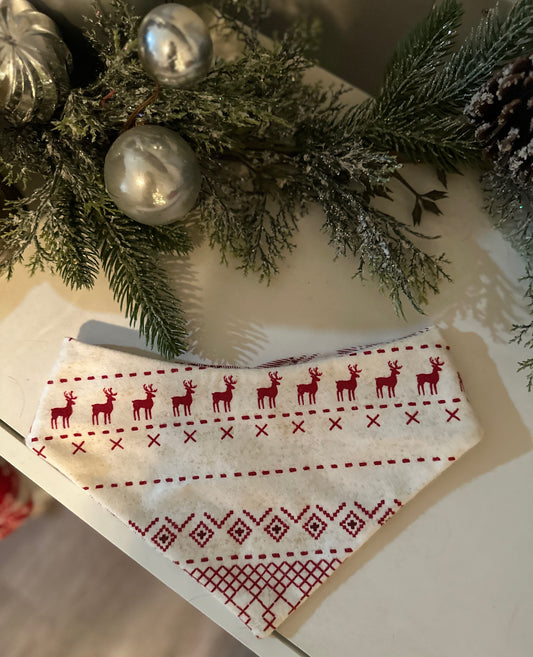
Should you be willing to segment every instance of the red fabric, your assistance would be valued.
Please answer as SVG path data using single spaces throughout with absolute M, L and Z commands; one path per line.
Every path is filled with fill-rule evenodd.
M 0 539 L 4 538 L 20 526 L 23 522 L 31 513 L 33 507 L 33 503 L 29 493 L 22 484 L 20 475 L 12 466 L 4 461 L 0 460 Z

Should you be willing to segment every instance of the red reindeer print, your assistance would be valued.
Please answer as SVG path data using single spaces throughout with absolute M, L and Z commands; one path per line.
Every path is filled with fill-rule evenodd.
M 340 380 L 336 381 L 337 401 L 344 401 L 343 396 L 346 389 L 348 392 L 348 401 L 353 401 L 355 397 L 355 390 L 357 386 L 357 382 L 362 370 L 355 363 L 354 365 L 348 364 L 348 369 L 351 375 L 350 379 L 346 380 Z
M 111 413 L 113 409 L 113 402 L 115 401 L 117 394 L 113 392 L 111 388 L 108 389 L 104 388 L 103 391 L 106 397 L 106 403 L 94 404 L 92 406 L 92 425 L 99 425 L 99 416 L 102 412 L 104 420 L 104 424 L 107 424 L 111 422 Z
M 197 386 L 192 384 L 192 380 L 187 381 L 186 380 L 182 381 L 186 391 L 185 395 L 172 397 L 172 401 L 173 411 L 174 416 L 180 416 L 180 412 L 179 407 L 182 406 L 184 407 L 184 415 L 186 416 L 191 414 L 191 406 L 193 399 L 193 395 Z
M 51 429 L 57 429 L 57 421 L 60 416 L 62 419 L 62 428 L 69 428 L 69 421 L 73 411 L 72 407 L 75 405 L 75 400 L 78 398 L 73 395 L 73 391 L 63 393 L 66 400 L 66 405 L 61 407 L 51 408 Z
M 224 381 L 226 385 L 226 389 L 222 392 L 216 392 L 212 393 L 213 407 L 213 412 L 219 412 L 219 403 L 222 402 L 224 403 L 224 412 L 231 412 L 231 402 L 233 395 L 233 391 L 237 382 L 231 375 L 229 376 L 224 376 Z
M 390 375 L 386 377 L 379 377 L 375 379 L 376 385 L 376 393 L 378 398 L 383 398 L 383 388 L 388 388 L 388 397 L 395 397 L 395 390 L 399 373 L 402 366 L 398 364 L 397 360 L 393 363 L 388 360 L 388 365 L 390 369 Z
M 154 399 L 157 389 L 154 389 L 152 384 L 148 385 L 144 384 L 143 388 L 146 393 L 146 398 L 143 399 L 133 400 L 132 404 L 133 406 L 133 420 L 140 420 L 140 410 L 144 408 L 145 419 L 148 420 L 152 418 L 151 412 L 154 404 Z
M 305 403 L 305 394 L 308 394 L 308 402 L 312 404 L 316 403 L 316 393 L 318 389 L 318 382 L 323 374 L 318 371 L 318 367 L 308 369 L 312 382 L 304 384 L 297 384 L 297 390 L 298 404 L 301 405 Z
M 265 397 L 269 399 L 269 408 L 276 408 L 276 399 L 278 392 L 278 387 L 282 379 L 282 377 L 278 375 L 278 372 L 269 371 L 268 374 L 272 384 L 268 387 L 258 388 L 257 393 L 258 407 L 264 409 Z
M 425 394 L 425 384 L 429 383 L 429 390 L 430 394 L 437 394 L 437 384 L 439 380 L 439 373 L 445 363 L 438 358 L 428 358 L 432 367 L 432 371 L 429 373 L 420 373 L 416 375 L 417 383 L 417 388 L 418 394 Z

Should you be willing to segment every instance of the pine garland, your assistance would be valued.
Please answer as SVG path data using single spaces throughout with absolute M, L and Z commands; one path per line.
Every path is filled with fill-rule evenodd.
M 419 311 L 447 276 L 444 255 L 428 255 L 420 245 L 423 234 L 372 205 L 375 198 L 386 194 L 403 161 L 426 161 L 447 172 L 479 160 L 479 148 L 461 112 L 466 99 L 499 63 L 533 46 L 533 0 L 520 0 L 503 19 L 491 11 L 459 50 L 452 50 L 462 11 L 456 0 L 444 0 L 399 47 L 392 60 L 379 96 L 353 109 L 343 103 L 343 91 L 305 82 L 305 74 L 314 63 L 317 39 L 316 23 L 300 23 L 267 47 L 257 32 L 267 11 L 264 0 L 214 0 L 221 22 L 241 43 L 242 55 L 230 61 L 217 60 L 208 76 L 192 89 L 162 89 L 156 101 L 143 110 L 142 121 L 171 128 L 186 139 L 198 156 L 203 176 L 202 190 L 193 215 L 224 259 L 233 254 L 245 272 L 254 272 L 266 280 L 276 273 L 281 259 L 291 251 L 298 220 L 316 202 L 324 211 L 324 229 L 336 253 L 354 257 L 354 274 L 373 278 L 400 314 L 405 298 Z M 47 267 L 58 273 L 71 288 L 91 287 L 100 269 L 104 270 L 115 299 L 149 344 L 169 359 L 186 349 L 186 322 L 162 265 L 162 255 L 184 256 L 192 247 L 183 223 L 157 228 L 137 224 L 120 213 L 106 195 L 103 179 L 104 156 L 134 110 L 153 93 L 154 84 L 139 64 L 136 40 L 139 21 L 124 0 L 115 0 L 109 9 L 99 11 L 89 20 L 86 35 L 95 76 L 72 89 L 60 113 L 46 125 L 1 126 L 0 163 L 6 184 L 24 190 L 21 198 L 5 202 L 10 215 L 1 222 L 0 234 L 7 256 L 0 264 L 9 277 L 30 246 L 33 251 L 26 263 L 32 271 Z M 415 192 L 415 220 L 419 221 L 422 209 L 439 212 L 435 203 L 444 193 L 437 190 L 422 194 Z
M 387 69 L 382 88 L 376 97 L 361 105 L 358 112 L 359 128 L 358 134 L 370 145 L 399 153 L 403 161 L 429 163 L 444 171 L 457 172 L 464 165 L 478 165 L 480 160 L 480 148 L 463 116 L 463 109 L 471 97 L 490 77 L 493 71 L 511 59 L 533 50 L 533 0 L 521 0 L 513 4 L 506 15 L 502 15 L 501 8 L 490 9 L 457 50 L 455 44 L 463 12 L 462 7 L 457 0 L 443 0 L 397 47 Z
M 454 46 L 463 11 L 457 0 L 444 0 L 398 46 L 387 69 L 382 89 L 375 98 L 370 99 L 356 110 L 359 123 L 358 134 L 365 144 L 398 153 L 401 161 L 431 163 L 442 173 L 458 171 L 464 166 L 485 167 L 481 151 L 482 145 L 476 141 L 472 126 L 465 121 L 464 110 L 472 97 L 492 76 L 495 71 L 511 60 L 533 52 L 533 0 L 522 0 L 514 3 L 505 15 L 499 7 L 488 11 L 459 48 Z M 481 180 L 488 212 L 493 217 L 495 225 L 526 260 L 526 287 L 525 298 L 533 317 L 533 191 L 527 187 L 519 187 L 508 177 L 486 171 Z M 513 325 L 514 341 L 533 350 L 533 319 L 531 323 Z M 427 203 L 439 198 L 425 197 L 415 193 L 414 223 L 419 223 L 423 209 L 438 212 Z M 529 391 L 533 389 L 533 357 L 519 362 L 519 369 L 526 372 Z
M 524 258 L 526 263 L 526 273 L 523 279 L 527 284 L 525 295 L 532 318 L 531 322 L 524 324 L 515 324 L 512 328 L 515 334 L 514 341 L 529 349 L 533 349 L 533 192 L 530 188 L 519 185 L 509 177 L 491 171 L 483 174 L 481 180 L 487 211 L 493 219 L 495 227 L 501 231 L 503 235 Z M 519 363 L 519 370 L 526 371 L 529 391 L 533 389 L 533 357 L 524 360 Z

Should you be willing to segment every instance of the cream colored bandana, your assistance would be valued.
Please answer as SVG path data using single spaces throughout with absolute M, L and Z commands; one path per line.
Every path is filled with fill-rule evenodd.
M 233 369 L 163 362 L 66 339 L 45 390 L 27 444 L 34 452 L 71 478 L 159 551 L 182 568 L 238 616 L 258 636 L 266 636 L 302 602 L 405 503 L 479 440 L 480 432 L 447 347 L 435 328 L 398 341 L 370 347 L 343 350 L 330 357 L 309 356 L 271 363 L 257 369 Z

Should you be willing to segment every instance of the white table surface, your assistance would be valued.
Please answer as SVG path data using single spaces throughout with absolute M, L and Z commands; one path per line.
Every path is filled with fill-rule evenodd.
M 444 215 L 424 217 L 422 227 L 426 234 L 443 236 L 425 247 L 448 253 L 453 283 L 444 283 L 423 317 L 407 307 L 406 320 L 397 317 L 374 283 L 351 279 L 355 266 L 351 259 L 335 259 L 322 230 L 319 210 L 302 219 L 295 253 L 287 257 L 280 274 L 269 287 L 220 264 L 218 254 L 202 243 L 189 258 L 169 263 L 171 276 L 191 324 L 190 359 L 225 361 L 246 366 L 293 354 L 324 351 L 398 337 L 421 327 L 437 323 L 450 346 L 485 434 L 483 441 L 426 488 L 352 557 L 279 628 L 280 635 L 259 641 L 199 585 L 25 447 L 6 426 L 23 436 L 28 432 L 43 387 L 64 336 L 73 336 L 87 342 L 146 351 L 144 344 L 119 311 L 103 279 L 92 292 L 70 292 L 59 279 L 43 273 L 32 278 L 20 267 L 12 281 L 0 280 L 0 438 L 0 453 L 94 528 L 259 655 L 269 657 L 305 654 L 312 656 L 413 657 L 530 657 L 533 653 L 533 513 L 533 458 L 532 453 L 533 393 L 527 393 L 525 376 L 517 371 L 517 362 L 531 355 L 525 348 L 509 343 L 511 324 L 529 321 L 524 299 L 524 263 L 495 230 L 482 210 L 480 192 L 475 175 L 450 176 L 449 198 L 439 203 Z M 439 186 L 429 171 L 406 167 L 404 174 L 421 190 Z M 407 222 L 412 201 L 405 189 L 397 188 L 396 202 L 387 208 Z

